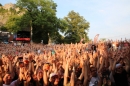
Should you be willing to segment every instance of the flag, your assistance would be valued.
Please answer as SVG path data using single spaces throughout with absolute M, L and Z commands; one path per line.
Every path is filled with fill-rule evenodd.
M 98 33 L 94 38 L 94 42 L 92 43 L 96 43 L 98 39 L 99 35 Z

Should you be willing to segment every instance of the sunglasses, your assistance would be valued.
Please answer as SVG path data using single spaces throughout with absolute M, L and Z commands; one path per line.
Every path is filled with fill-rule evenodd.
M 57 79 L 55 78 L 59 78 L 58 75 L 56 75 L 51 78 Z
M 98 70 L 93 70 L 90 72 L 96 72 Z
M 118 67 L 120 68 L 116 68 L 118 69 L 122 69 L 124 67 Z

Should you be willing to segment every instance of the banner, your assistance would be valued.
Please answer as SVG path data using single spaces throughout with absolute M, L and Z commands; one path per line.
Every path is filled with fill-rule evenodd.
M 16 41 L 30 41 L 30 38 L 16 38 Z
M 98 33 L 94 38 L 94 42 L 92 43 L 96 43 L 98 39 L 99 35 Z

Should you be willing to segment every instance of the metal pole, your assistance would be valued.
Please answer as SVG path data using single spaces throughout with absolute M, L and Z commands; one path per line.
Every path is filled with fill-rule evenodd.
M 30 23 L 31 29 L 31 45 L 33 41 L 32 40 L 32 34 L 33 36 L 32 29 L 33 31 L 32 24 L 32 19 Z
M 31 30 L 31 34 L 29 35 L 31 35 L 31 39 L 30 48 L 30 53 L 32 49 L 32 42 L 33 44 L 32 37 L 33 33 L 32 32 L 33 29 L 32 24 L 32 19 L 30 23 Z
M 48 32 L 48 36 L 49 40 L 48 38 L 48 43 L 50 46 L 50 39 L 49 34 Z

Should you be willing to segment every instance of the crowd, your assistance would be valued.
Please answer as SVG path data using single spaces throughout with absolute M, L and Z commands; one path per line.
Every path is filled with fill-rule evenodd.
M 110 41 L 94 43 L 91 42 L 82 44 L 83 43 L 69 44 L 56 44 L 52 45 L 32 44 L 25 44 L 27 43 L 18 46 L 13 44 L 14 43 L 8 44 L 0 44 L 0 86 L 130 86 L 130 68 L 129 70 L 130 64 L 130 46 L 129 41 L 125 40 L 123 41 Z

